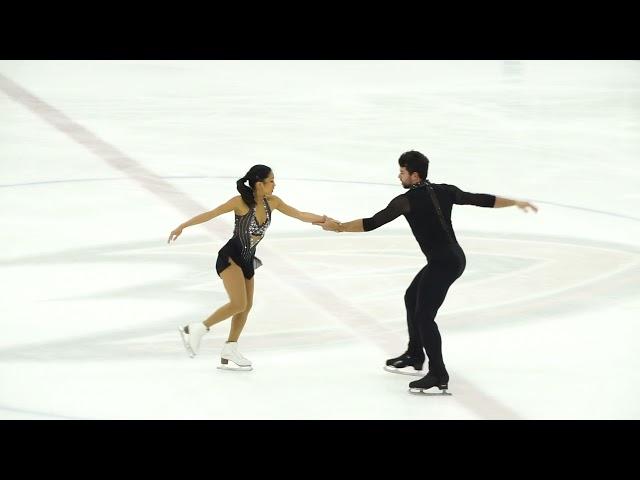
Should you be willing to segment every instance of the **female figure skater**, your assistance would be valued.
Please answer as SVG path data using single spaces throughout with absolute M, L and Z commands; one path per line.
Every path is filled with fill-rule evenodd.
M 271 222 L 272 210 L 278 210 L 286 215 L 308 223 L 320 223 L 326 221 L 327 217 L 299 211 L 289 205 L 273 194 L 275 186 L 274 174 L 267 165 L 254 165 L 245 176 L 237 181 L 237 188 L 240 194 L 214 209 L 196 216 L 179 226 L 171 232 L 168 242 L 175 241 L 184 228 L 211 220 L 222 214 L 235 211 L 235 226 L 232 238 L 219 250 L 215 269 L 222 280 L 230 301 L 216 310 L 206 320 L 178 327 L 186 350 L 192 358 L 197 354 L 202 337 L 208 332 L 211 326 L 232 316 L 230 333 L 222 351 L 220 368 L 238 370 L 252 370 L 252 363 L 238 351 L 238 340 L 245 324 L 252 305 L 254 289 L 254 271 L 263 264 L 255 255 L 257 245 L 264 237 L 265 233 Z M 237 367 L 229 367 L 230 360 Z

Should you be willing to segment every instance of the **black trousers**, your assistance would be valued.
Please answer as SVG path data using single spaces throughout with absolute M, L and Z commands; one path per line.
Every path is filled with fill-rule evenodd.
M 459 245 L 455 244 L 434 250 L 429 256 L 428 263 L 415 277 L 406 292 L 405 299 L 409 337 L 409 352 L 414 355 L 423 357 L 425 351 L 429 362 L 429 371 L 441 376 L 446 371 L 442 354 L 442 345 L 441 336 L 435 318 L 438 310 L 444 301 L 449 288 L 462 274 L 466 265 L 466 258 L 463 251 Z

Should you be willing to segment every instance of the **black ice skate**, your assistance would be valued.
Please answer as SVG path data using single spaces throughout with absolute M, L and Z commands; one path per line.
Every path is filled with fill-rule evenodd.
M 408 351 L 398 357 L 387 360 L 384 369 L 389 372 L 407 375 L 422 376 L 423 374 L 422 369 L 425 358 L 424 356 L 414 355 L 410 354 Z M 413 370 L 410 370 L 406 367 L 413 367 Z
M 430 395 L 452 395 L 447 392 L 449 376 L 446 372 L 442 375 L 438 376 L 430 372 L 426 376 L 419 380 L 414 381 L 409 384 L 409 392 L 413 394 Z M 434 387 L 436 387 L 441 391 L 440 393 L 432 392 L 426 392 L 424 391 Z

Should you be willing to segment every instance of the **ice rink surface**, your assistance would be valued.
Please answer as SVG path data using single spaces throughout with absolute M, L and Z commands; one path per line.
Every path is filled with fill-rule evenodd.
M 0 419 L 640 419 L 640 172 L 640 61 L 0 61 L 0 162 L 1 254 Z M 230 321 L 215 325 L 195 359 L 187 357 L 175 328 L 179 325 L 202 320 L 228 300 L 214 268 L 217 251 L 233 233 L 233 214 L 185 230 L 176 243 L 167 246 L 168 233 L 179 224 L 236 196 L 235 182 L 255 163 L 272 167 L 276 181 L 275 193 L 297 209 L 347 220 L 372 216 L 403 190 L 397 179 L 399 154 L 415 148 L 430 157 L 430 181 L 453 184 L 467 191 L 530 200 L 541 209 L 538 213 L 455 205 L 452 222 L 467 257 L 467 270 L 453 286 L 438 316 L 452 397 L 424 397 L 407 394 L 410 377 L 383 372 L 384 360 L 404 352 L 407 340 L 403 295 L 411 280 L 426 262 L 403 217 L 373 232 L 335 234 L 276 213 L 257 253 L 265 265 L 256 271 L 254 304 L 239 345 L 255 366 L 252 372 L 230 372 L 216 369 Z

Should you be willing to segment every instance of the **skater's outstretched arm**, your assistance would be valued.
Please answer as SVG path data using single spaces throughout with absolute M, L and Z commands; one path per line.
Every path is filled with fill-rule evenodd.
M 327 221 L 322 223 L 313 223 L 316 225 L 322 226 L 322 229 L 337 232 L 365 232 L 363 224 L 364 219 L 358 219 L 348 222 L 343 223 L 332 219 L 327 219 Z
M 514 205 L 528 213 L 528 208 L 532 209 L 533 211 L 537 213 L 538 209 L 536 206 L 526 201 L 522 201 L 501 197 L 496 197 L 495 203 L 493 208 L 501 208 L 505 207 L 514 206 Z
M 386 208 L 378 212 L 372 217 L 354 220 L 349 222 L 342 223 L 330 218 L 323 222 L 314 223 L 314 225 L 319 225 L 325 230 L 340 232 L 359 232 L 370 231 L 392 221 L 401 215 L 409 213 L 410 208 L 409 203 L 405 195 L 400 195 L 392 200 Z
M 537 207 L 529 202 L 516 200 L 487 194 L 466 192 L 453 185 L 445 185 L 452 196 L 453 203 L 460 205 L 473 205 L 483 207 L 501 208 L 515 205 L 527 212 L 528 207 L 535 212 L 539 211 Z
M 222 214 L 233 211 L 239 207 L 241 198 L 240 195 L 232 198 L 228 201 L 212 210 L 198 215 L 185 222 L 172 231 L 167 242 L 175 241 L 184 228 L 208 221 Z
M 273 208 L 280 211 L 286 215 L 304 222 L 309 223 L 319 223 L 323 222 L 327 219 L 326 215 L 318 215 L 311 213 L 305 212 L 301 212 L 289 205 L 284 202 L 283 200 L 276 196 L 271 196 L 270 198 L 274 203 Z

